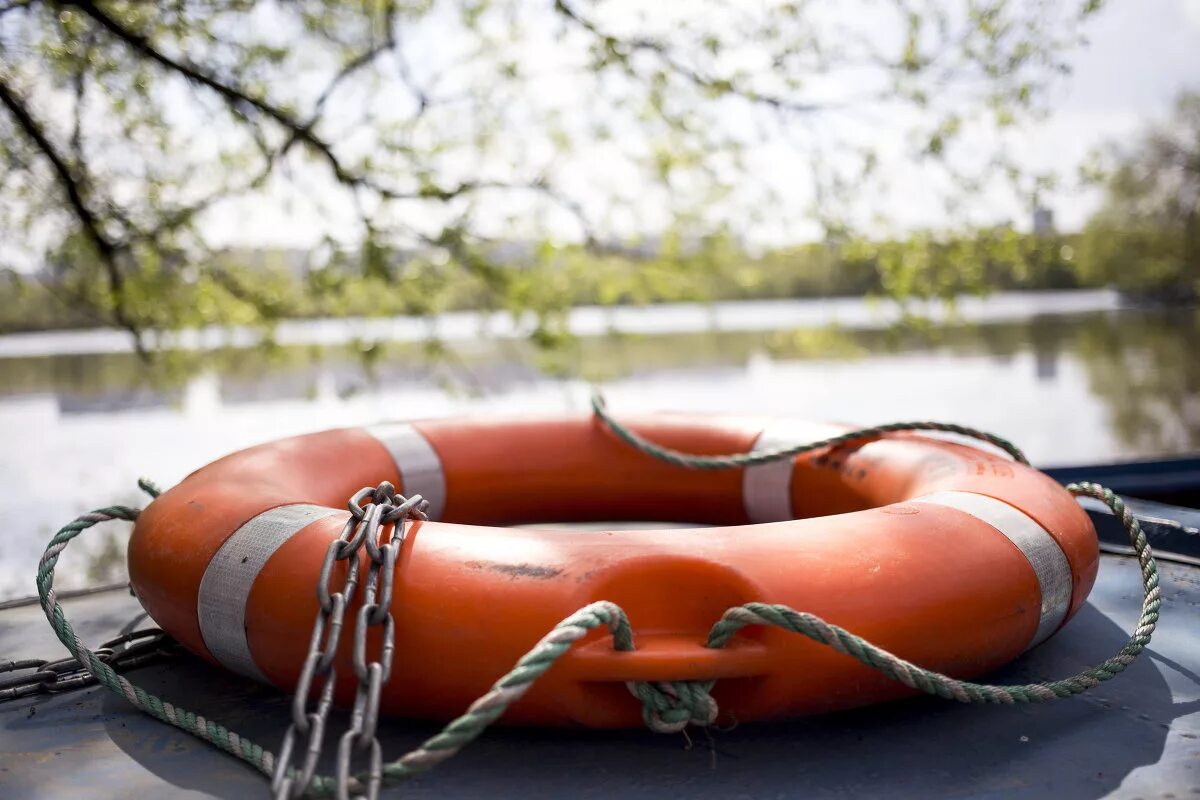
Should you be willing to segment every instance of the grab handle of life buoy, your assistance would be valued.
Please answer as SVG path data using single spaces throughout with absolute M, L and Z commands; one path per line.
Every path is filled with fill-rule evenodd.
M 572 653 L 572 675 L 579 680 L 601 683 L 618 682 L 660 682 L 669 669 L 672 682 L 714 679 L 744 679 L 766 677 L 776 668 L 771 662 L 771 650 L 761 642 L 743 639 L 730 642 L 728 648 L 714 649 L 708 646 L 705 639 L 682 634 L 656 632 L 648 634 L 639 633 L 636 640 L 636 649 L 620 654 L 620 658 L 614 659 L 611 643 L 599 640 L 580 645 Z

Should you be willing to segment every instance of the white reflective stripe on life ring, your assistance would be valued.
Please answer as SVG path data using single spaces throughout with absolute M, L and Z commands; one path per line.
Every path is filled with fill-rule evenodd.
M 229 536 L 211 559 L 201 580 L 197 600 L 197 618 L 205 645 L 214 658 L 231 670 L 264 682 L 269 682 L 252 658 L 247 637 L 245 613 L 247 601 L 260 571 L 272 555 L 295 534 L 317 520 L 333 514 L 346 514 L 345 510 L 307 504 L 291 504 L 267 510 L 250 519 Z
M 410 423 L 398 422 L 369 425 L 365 430 L 381 442 L 390 453 L 401 477 L 403 486 L 398 488 L 406 496 L 419 494 L 429 503 L 426 513 L 429 520 L 438 520 L 442 518 L 446 500 L 446 479 L 440 458 L 425 436 Z
M 748 520 L 752 523 L 787 521 L 795 519 L 792 501 L 792 482 L 795 458 L 785 458 L 777 461 L 745 468 L 743 478 L 743 503 Z M 771 420 L 752 445 L 750 453 L 763 452 L 816 441 L 836 435 L 846 429 L 836 426 L 793 419 L 781 418 Z
M 1070 564 L 1064 552 L 1052 535 L 1035 520 L 1016 507 L 986 495 L 961 491 L 942 491 L 916 498 L 914 502 L 932 503 L 956 509 L 984 521 L 1009 539 L 1022 553 L 1028 561 L 1037 579 L 1041 595 L 1039 624 L 1027 648 L 1037 646 L 1055 632 L 1065 619 L 1074 592 Z

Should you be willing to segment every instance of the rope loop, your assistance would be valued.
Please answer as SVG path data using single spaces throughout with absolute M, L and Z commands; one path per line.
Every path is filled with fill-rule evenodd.
M 638 451 L 678 467 L 699 470 L 720 470 L 742 468 L 771 463 L 828 448 L 877 439 L 889 433 L 919 431 L 947 433 L 982 441 L 1006 453 L 1019 463 L 1028 465 L 1029 461 L 1022 450 L 1008 440 L 985 431 L 957 424 L 928 421 L 910 421 L 889 423 L 850 431 L 824 439 L 776 449 L 719 455 L 700 455 L 668 448 L 646 439 L 614 418 L 607 409 L 606 402 L 600 392 L 594 392 L 591 398 L 592 413 L 621 440 Z

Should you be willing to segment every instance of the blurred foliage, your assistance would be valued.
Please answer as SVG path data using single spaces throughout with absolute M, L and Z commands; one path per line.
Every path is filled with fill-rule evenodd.
M 564 343 L 563 308 L 574 301 L 609 303 L 870 291 L 938 296 L 1003 280 L 1036 282 L 1016 235 L 999 231 L 980 240 L 921 233 L 910 241 L 868 242 L 850 210 L 874 194 L 881 119 L 889 124 L 886 137 L 966 197 L 994 179 L 1010 181 L 1026 202 L 1047 178 L 1025 175 L 1007 159 L 1002 133 L 1045 109 L 1048 88 L 1082 38 L 1082 24 L 1102 5 L 1096 0 L 863 0 L 834 4 L 774 0 L 761 4 L 479 0 L 307 0 L 285 3 L 215 0 L 146 3 L 123 0 L 0 0 L 0 232 L 10 266 L 38 267 L 51 302 L 30 285 L 8 286 L 38 308 L 15 308 L 6 327 L 111 321 L 153 348 L 148 332 L 218 324 L 264 329 L 291 315 L 427 313 L 466 306 L 534 314 L 533 343 L 548 349 Z M 237 253 L 209 240 L 214 218 L 238 219 L 281 204 L 303 208 L 325 242 L 303 275 L 240 263 Z M 741 262 L 740 238 L 746 225 L 772 226 L 833 243 L 770 253 Z M 808 191 L 781 201 L 794 186 L 754 178 L 763 169 L 808 177 Z M 983 153 L 970 132 L 989 132 L 996 151 Z M 503 252 L 513 242 L 528 243 L 520 259 Z M 763 145 L 777 153 L 764 167 Z
M 638 258 L 624 253 L 596 254 L 584 246 L 541 247 L 539 253 L 501 266 L 506 291 L 496 296 L 483 277 L 462 273 L 456 264 L 413 257 L 396 264 L 384 262 L 365 277 L 354 263 L 333 263 L 299 276 L 282 269 L 221 261 L 210 266 L 201 279 L 170 292 L 171 305 L 163 303 L 159 274 L 151 270 L 128 277 L 128 296 L 146 305 L 140 313 L 163 321 L 162 329 L 218 324 L 248 327 L 270 338 L 271 324 L 287 318 L 431 315 L 446 311 L 492 309 L 535 316 L 534 344 L 558 345 L 567 339 L 565 308 L 581 305 L 646 305 L 651 303 L 848 296 L 870 296 L 952 300 L 956 296 L 995 290 L 1076 288 L 1083 285 L 1071 261 L 1077 236 L 1020 234 L 1006 227 L 955 237 L 917 231 L 906 239 L 889 241 L 851 240 L 838 245 L 808 244 L 756 254 L 746 253 L 727 237 L 713 237 L 688 248 L 670 240 L 659 255 Z M 64 284 L 48 287 L 33 279 L 12 274 L 0 278 L 0 330 L 13 331 L 95 326 L 92 305 L 64 302 L 63 287 L 94 286 L 79 277 L 85 270 L 70 270 Z
M 1127 293 L 1172 300 L 1194 300 L 1200 296 L 1200 93 L 1188 92 L 1178 97 L 1174 116 L 1165 123 L 1152 126 L 1132 145 L 1114 147 L 1092 177 L 1103 184 L 1106 203 L 1088 223 L 1080 242 L 1079 262 L 1087 280 L 1114 284 Z

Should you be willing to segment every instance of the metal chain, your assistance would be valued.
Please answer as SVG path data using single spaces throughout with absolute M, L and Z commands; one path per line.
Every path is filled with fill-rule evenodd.
M 40 659 L 18 659 L 0 662 L 0 703 L 43 693 L 56 693 L 94 685 L 98 680 L 78 658 L 67 657 L 58 660 Z M 172 638 L 158 628 L 149 628 L 122 634 L 101 644 L 94 652 L 97 658 L 118 673 L 122 673 L 178 656 L 183 650 Z
M 350 516 L 338 537 L 329 543 L 321 568 L 317 588 L 319 607 L 308 650 L 292 703 L 292 721 L 286 732 L 272 774 L 272 792 L 277 800 L 301 796 L 310 787 L 323 746 L 324 733 L 337 679 L 336 660 L 347 608 L 352 604 L 359 583 L 361 554 L 365 551 L 368 562 L 366 582 L 355 625 L 352 660 L 357 686 L 349 727 L 340 738 L 337 756 L 336 793 L 339 800 L 348 800 L 351 791 L 365 788 L 350 772 L 354 752 L 367 754 L 368 766 L 365 798 L 377 798 L 382 780 L 382 752 L 376 731 L 382 688 L 390 677 L 394 648 L 394 620 L 390 607 L 398 555 L 407 531 L 405 523 L 410 518 L 425 519 L 426 503 L 419 494 L 408 499 L 398 494 L 390 483 L 384 482 L 375 487 L 364 487 L 348 501 Z M 381 629 L 382 641 L 378 657 L 368 661 L 367 637 L 372 627 Z M 336 563 L 346 561 L 346 577 L 339 591 L 330 593 L 329 586 Z M 292 763 L 299 739 L 303 739 L 304 757 L 298 771 Z M 323 681 L 314 707 L 308 706 L 315 679 Z

